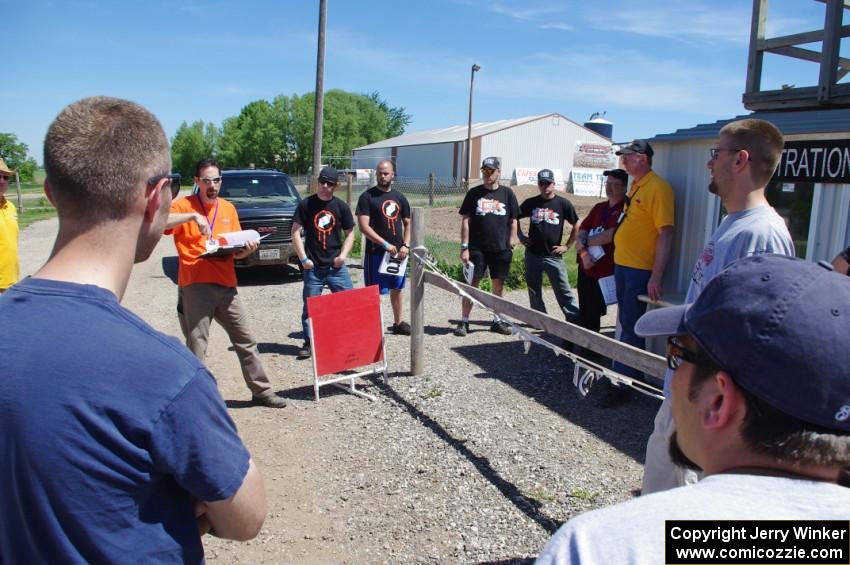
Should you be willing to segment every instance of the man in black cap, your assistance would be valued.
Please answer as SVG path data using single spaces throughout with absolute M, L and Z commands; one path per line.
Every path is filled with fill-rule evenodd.
M 324 167 L 319 174 L 317 193 L 301 201 L 294 215 L 292 229 L 292 240 L 301 265 L 304 283 L 303 294 L 302 326 L 305 340 L 297 355 L 299 359 L 309 358 L 312 354 L 309 330 L 307 324 L 307 297 L 322 295 L 323 287 L 328 286 L 332 293 L 354 288 L 345 262 L 352 248 L 354 219 L 349 206 L 333 195 L 339 179 L 339 172 L 334 167 Z M 302 229 L 306 245 L 302 241 Z
M 569 284 L 563 256 L 575 240 L 578 216 L 571 202 L 565 198 L 555 194 L 555 180 L 553 172 L 548 169 L 542 169 L 538 174 L 538 187 L 540 194 L 525 200 L 520 206 L 519 218 L 529 218 L 529 228 L 527 237 L 518 227 L 519 240 L 525 247 L 525 273 L 530 304 L 533 309 L 546 313 L 546 309 L 542 296 L 543 273 L 545 272 L 550 282 L 557 301 L 567 321 L 576 323 L 579 310 Z M 567 239 L 563 242 L 564 222 L 572 226 Z
M 676 373 L 671 389 L 672 409 L 677 431 L 670 439 L 670 453 L 680 463 L 704 470 L 706 478 L 695 485 L 659 492 L 573 518 L 556 533 L 539 556 L 537 563 L 661 563 L 665 560 L 665 520 L 774 520 L 843 520 L 844 547 L 850 497 L 850 380 L 846 377 L 850 359 L 846 330 L 850 327 L 850 278 L 836 273 L 824 262 L 816 264 L 785 256 L 768 254 L 739 259 L 709 282 L 694 304 L 653 310 L 641 318 L 635 330 L 645 336 L 668 336 L 667 363 Z M 749 548 L 754 544 L 749 536 L 727 546 Z M 751 535 L 758 524 L 745 526 Z
M 623 167 L 633 179 L 631 190 L 625 198 L 624 214 L 614 235 L 614 254 L 616 291 L 618 304 L 619 340 L 630 345 L 643 349 L 645 345 L 644 339 L 634 333 L 634 326 L 637 320 L 646 310 L 647 305 L 637 298 L 645 293 L 653 301 L 660 300 L 662 293 L 662 279 L 671 252 L 674 220 L 674 196 L 670 184 L 652 171 L 653 149 L 647 141 L 638 138 L 615 153 L 622 157 Z M 637 379 L 643 378 L 640 371 L 615 362 L 613 368 L 624 375 Z
M 511 189 L 500 184 L 500 160 L 496 157 L 489 157 L 483 160 L 481 168 L 483 184 L 468 190 L 459 211 L 462 217 L 461 228 L 461 260 L 463 264 L 472 263 L 475 269 L 470 284 L 477 288 L 488 267 L 490 272 L 493 294 L 503 296 L 503 283 L 509 272 L 513 248 L 516 243 L 519 208 L 516 197 Z M 462 318 L 454 331 L 455 336 L 465 337 L 469 330 L 469 317 L 472 307 L 472 302 L 464 298 L 462 302 Z M 490 331 L 506 335 L 511 335 L 510 326 L 496 318 L 491 324 Z

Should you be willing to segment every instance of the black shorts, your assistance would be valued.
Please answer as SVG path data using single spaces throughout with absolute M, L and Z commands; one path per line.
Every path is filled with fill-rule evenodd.
M 508 276 L 512 257 L 512 250 L 508 250 L 491 252 L 486 252 L 476 249 L 469 248 L 469 253 L 470 261 L 475 265 L 474 276 L 477 279 L 481 279 L 484 275 L 485 269 L 489 268 L 491 278 L 504 280 Z

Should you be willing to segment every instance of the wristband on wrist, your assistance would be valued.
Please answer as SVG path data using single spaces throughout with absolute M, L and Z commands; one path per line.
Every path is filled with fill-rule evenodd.
M 399 246 L 402 247 L 410 249 L 409 245 L 405 243 L 403 243 Z
M 310 261 L 309 257 L 306 256 L 302 259 L 300 259 L 300 263 L 303 264 L 305 264 Z
M 385 240 L 382 244 L 384 249 L 387 250 L 391 247 L 390 246 L 389 242 Z
M 588 251 L 583 250 L 579 252 L 579 256 L 582 258 L 583 258 L 590 253 L 586 252 Z
M 461 243 L 461 248 L 464 249 L 468 249 L 469 245 L 468 243 Z

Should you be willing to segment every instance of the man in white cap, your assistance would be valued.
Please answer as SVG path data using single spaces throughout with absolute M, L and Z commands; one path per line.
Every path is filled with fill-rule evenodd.
M 17 218 L 17 209 L 6 197 L 10 179 L 15 174 L 13 170 L 9 169 L 4 160 L 0 158 L 0 293 L 4 292 L 9 287 L 17 282 L 19 277 L 18 240 L 19 228 Z

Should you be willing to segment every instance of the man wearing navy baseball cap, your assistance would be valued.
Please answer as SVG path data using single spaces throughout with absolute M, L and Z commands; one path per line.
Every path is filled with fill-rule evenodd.
M 672 411 L 677 430 L 670 440 L 671 456 L 681 464 L 704 470 L 706 478 L 697 484 L 648 495 L 611 507 L 586 513 L 566 523 L 547 544 L 537 563 L 624 563 L 665 562 L 664 520 L 815 520 L 846 520 L 850 501 L 850 384 L 847 374 L 850 358 L 847 336 L 850 325 L 850 278 L 834 272 L 827 263 L 813 263 L 781 255 L 766 254 L 739 259 L 709 282 L 694 304 L 653 310 L 640 319 L 635 330 L 644 337 L 668 335 L 667 364 L 676 371 L 671 390 Z

